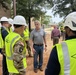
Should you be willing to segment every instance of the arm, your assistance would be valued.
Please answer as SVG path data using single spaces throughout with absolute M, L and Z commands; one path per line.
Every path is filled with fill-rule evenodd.
M 8 34 L 8 33 L 4 28 L 1 33 L 2 35 L 3 40 L 5 40 L 5 38 Z
M 33 47 L 33 41 L 34 37 L 33 32 L 31 32 L 30 37 L 30 46 L 32 50 L 33 53 L 35 53 L 35 49 Z
M 5 37 L 9 34 L 8 33 L 5 29 L 1 29 L 1 33 L 3 41 L 5 41 Z M 5 50 L 6 49 L 2 48 L 1 53 L 5 55 Z
M 47 46 L 46 37 L 46 33 L 44 31 L 44 37 L 43 35 L 45 47 L 45 52 L 47 50 Z
M 23 52 L 22 54 L 24 47 L 24 45 L 22 41 L 20 41 L 16 42 L 16 44 L 14 45 L 13 58 L 13 62 L 15 67 L 19 72 L 20 75 L 23 75 L 21 74 L 25 73 L 25 69 L 23 64 L 23 60 L 24 56 L 23 58 Z
M 57 47 L 54 47 L 50 55 L 49 61 L 48 62 L 47 67 L 45 71 L 45 75 L 59 75 L 60 69 L 60 65 L 58 59 L 56 48 Z

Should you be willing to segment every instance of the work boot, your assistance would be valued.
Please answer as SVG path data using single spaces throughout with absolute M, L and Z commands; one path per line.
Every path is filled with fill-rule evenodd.
M 29 56 L 29 57 L 33 57 L 30 53 Z
M 41 67 L 38 68 L 40 69 L 38 70 L 43 71 L 43 68 Z
M 34 72 L 37 73 L 38 71 L 38 69 L 34 69 Z

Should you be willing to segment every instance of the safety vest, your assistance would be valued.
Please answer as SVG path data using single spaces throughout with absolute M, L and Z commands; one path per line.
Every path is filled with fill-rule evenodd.
M 12 32 L 8 34 L 5 39 L 5 46 L 6 56 L 7 66 L 9 73 L 19 73 L 17 69 L 15 67 L 13 61 L 13 48 L 15 44 L 18 40 L 22 39 L 20 35 L 16 33 Z M 25 58 L 26 53 L 26 49 L 24 47 L 23 54 L 24 57 L 23 60 L 22 59 L 24 66 L 25 69 L 27 65 L 26 64 L 26 56 Z
M 10 27 L 9 31 L 7 28 L 8 33 L 12 32 L 13 31 L 11 27 Z
M 4 43 L 1 32 L 1 27 L 0 29 L 0 48 L 4 48 Z M 8 33 L 12 32 L 12 29 L 10 27 L 10 32 L 7 28 L 6 30 Z
M 4 46 L 4 42 L 2 38 L 1 29 L 0 27 L 0 48 L 3 48 Z
M 66 31 L 64 29 L 64 27 L 60 27 L 61 32 L 62 32 Z
M 25 41 L 29 40 L 29 30 L 27 29 L 25 29 L 24 33 L 24 37 Z
M 60 44 L 57 44 L 56 46 L 57 50 L 58 58 L 60 65 L 60 74 L 58 75 L 75 75 L 76 71 L 76 39 L 73 39 L 65 41 Z

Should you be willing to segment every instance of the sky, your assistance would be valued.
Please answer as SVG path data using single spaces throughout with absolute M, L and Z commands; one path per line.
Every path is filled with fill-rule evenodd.
M 53 9 L 47 10 L 46 16 L 47 15 L 53 16 L 52 17 L 52 21 L 56 23 L 58 23 L 64 19 L 62 18 L 60 18 L 59 15 L 54 16 L 52 10 Z

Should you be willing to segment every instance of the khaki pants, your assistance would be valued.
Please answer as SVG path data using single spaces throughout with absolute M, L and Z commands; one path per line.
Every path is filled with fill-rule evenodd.
M 9 75 L 26 75 L 26 73 L 25 68 L 24 71 L 19 72 L 21 73 L 9 73 Z
M 54 37 L 53 40 L 53 45 L 60 43 L 59 42 L 59 37 Z
M 27 75 L 25 74 L 19 74 L 13 73 L 9 73 L 9 75 Z
M 31 51 L 30 44 L 29 46 L 29 41 L 26 41 L 27 48 L 29 56 L 32 56 Z

